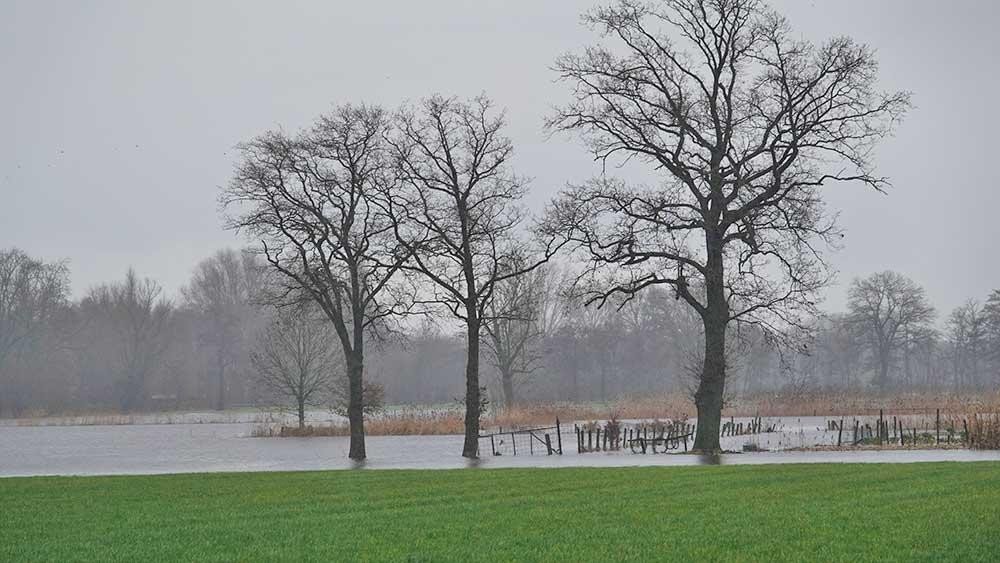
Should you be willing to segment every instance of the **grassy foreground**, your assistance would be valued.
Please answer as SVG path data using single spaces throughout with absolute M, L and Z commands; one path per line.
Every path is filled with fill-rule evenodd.
M 1000 463 L 941 463 L 897 465 L 810 465 L 657 468 L 314 472 L 179 475 L 144 477 L 0 478 L 0 561 L 155 560 L 214 561 L 263 560 L 523 561 L 702 560 L 1000 560 Z

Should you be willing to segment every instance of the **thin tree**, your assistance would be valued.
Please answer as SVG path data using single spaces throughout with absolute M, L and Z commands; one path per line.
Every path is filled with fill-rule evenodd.
M 343 359 L 334 346 L 336 338 L 327 320 L 319 320 L 304 306 L 282 309 L 258 338 L 256 347 L 250 356 L 251 362 L 256 371 L 258 382 L 277 400 L 290 400 L 296 409 L 298 428 L 304 428 L 306 406 L 323 406 L 327 401 L 334 374 L 342 369 Z
M 547 278 L 545 268 L 540 268 L 527 275 L 511 278 L 498 285 L 494 298 L 488 309 L 488 319 L 483 326 L 486 333 L 485 347 L 489 354 L 490 362 L 496 370 L 505 408 L 512 408 L 517 400 L 515 392 L 523 385 L 525 379 L 539 368 L 542 357 L 541 342 L 545 334 L 543 314 L 544 289 Z
M 894 356 L 906 340 L 907 334 L 926 329 L 935 316 L 934 308 L 930 304 L 923 289 L 912 280 L 896 272 L 886 271 L 873 274 L 867 278 L 854 280 L 849 290 L 848 301 L 848 318 L 867 342 L 876 366 L 876 375 L 873 383 L 881 390 L 885 390 L 890 382 L 890 371 Z
M 536 251 L 520 236 L 526 214 L 519 205 L 528 181 L 509 170 L 513 144 L 503 133 L 504 115 L 493 110 L 491 101 L 482 96 L 470 101 L 434 96 L 413 107 L 401 110 L 392 144 L 399 177 L 406 189 L 401 197 L 390 201 L 398 240 L 414 254 L 406 267 L 430 281 L 430 294 L 422 302 L 442 305 L 465 325 L 467 350 L 465 407 L 465 437 L 462 456 L 477 458 L 481 396 L 479 371 L 481 330 L 490 317 L 490 308 L 499 285 L 536 269 L 553 255 L 558 246 L 551 243 Z
M 385 142 L 390 119 L 379 107 L 345 105 L 320 118 L 312 128 L 292 138 L 280 132 L 268 132 L 241 146 L 242 161 L 222 199 L 224 209 L 230 211 L 227 227 L 244 231 L 260 240 L 259 251 L 285 282 L 278 299 L 302 296 L 315 302 L 332 324 L 345 356 L 349 390 L 350 458 L 357 460 L 365 459 L 363 382 L 366 336 L 388 327 L 393 319 L 407 308 L 407 295 L 395 281 L 408 253 L 399 250 L 381 198 L 394 198 L 394 186 L 387 184 L 389 163 Z
M 589 300 L 600 305 L 616 294 L 627 298 L 652 285 L 667 285 L 700 315 L 704 331 L 704 350 L 695 399 L 698 413 L 697 450 L 717 451 L 727 369 L 725 354 L 728 326 L 733 322 L 758 325 L 774 338 L 800 327 L 815 311 L 815 294 L 831 277 L 820 252 L 839 235 L 832 219 L 825 215 L 818 188 L 828 183 L 853 181 L 881 190 L 887 182 L 872 172 L 871 150 L 910 105 L 908 93 L 881 93 L 876 89 L 877 65 L 871 49 L 842 36 L 818 46 L 796 38 L 785 19 L 757 0 L 669 0 L 652 3 L 626 0 L 586 13 L 584 20 L 614 45 L 598 45 L 557 59 L 555 71 L 572 86 L 572 99 L 548 121 L 553 130 L 581 133 L 595 159 L 603 163 L 632 162 L 654 172 L 655 187 L 636 187 L 606 176 L 567 189 L 550 209 L 549 228 L 568 237 L 588 264 L 587 276 L 594 284 Z

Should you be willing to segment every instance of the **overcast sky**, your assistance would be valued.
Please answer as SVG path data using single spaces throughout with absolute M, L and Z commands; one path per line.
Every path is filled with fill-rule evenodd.
M 470 97 L 484 91 L 507 109 L 519 172 L 534 178 L 529 204 L 538 209 L 568 181 L 581 181 L 597 171 L 578 142 L 566 136 L 547 139 L 541 124 L 551 105 L 565 98 L 566 86 L 554 83 L 550 66 L 556 55 L 585 46 L 594 37 L 577 16 L 594 1 L 437 1 L 215 2 L 209 1 L 113 2 L 0 0 L 0 246 L 15 246 L 44 259 L 69 259 L 76 296 L 94 284 L 121 276 L 129 265 L 161 282 L 172 295 L 186 282 L 195 263 L 220 248 L 243 242 L 221 228 L 216 201 L 234 166 L 232 146 L 270 128 L 298 129 L 336 103 L 364 101 L 392 106 L 436 92 Z M 896 185 L 888 196 L 845 184 L 826 191 L 847 232 L 844 248 L 833 257 L 841 282 L 828 290 L 828 309 L 841 308 L 849 279 L 883 269 L 899 270 L 925 286 L 934 302 L 944 311 L 999 286 L 1000 187 L 990 166 L 1000 158 L 997 144 L 1000 40 L 996 31 L 1000 3 L 991 0 L 955 2 L 901 0 L 797 1 L 774 2 L 801 35 L 815 41 L 845 33 L 878 49 L 884 88 L 913 90 L 916 107 L 894 137 L 883 144 L 877 156 L 878 170 Z

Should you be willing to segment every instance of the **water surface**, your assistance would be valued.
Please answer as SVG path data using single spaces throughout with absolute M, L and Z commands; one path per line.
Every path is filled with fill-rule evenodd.
M 253 423 L 227 423 L 197 424 L 175 423 L 167 424 L 88 426 L 0 426 L 0 476 L 145 474 L 211 472 L 353 469 L 422 469 L 528 467 L 598 467 L 695 465 L 708 463 L 741 464 L 853 462 L 1000 461 L 1000 452 L 957 450 L 914 450 L 829 452 L 776 451 L 707 457 L 681 454 L 634 454 L 628 451 L 576 454 L 572 425 L 563 426 L 563 455 L 544 455 L 545 447 L 536 441 L 533 455 L 524 455 L 530 450 L 525 436 L 517 438 L 518 456 L 510 455 L 510 443 L 497 446 L 506 455 L 490 456 L 488 440 L 481 447 L 486 455 L 474 463 L 461 457 L 462 436 L 370 436 L 366 441 L 369 460 L 359 466 L 347 459 L 349 441 L 348 437 L 300 438 L 249 438 Z M 754 442 L 766 449 L 777 449 L 819 443 L 836 443 L 836 433 L 822 430 L 823 417 L 781 418 L 781 432 L 723 438 L 723 448 L 737 450 L 746 442 Z

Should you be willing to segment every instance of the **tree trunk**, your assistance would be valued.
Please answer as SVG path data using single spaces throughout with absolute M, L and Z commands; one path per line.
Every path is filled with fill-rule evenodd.
M 363 358 L 359 352 L 355 352 L 348 358 L 348 371 L 349 391 L 348 414 L 350 433 L 350 447 L 349 456 L 351 460 L 360 461 L 366 459 L 365 434 L 364 429 L 363 376 L 364 367 Z
M 478 446 L 480 407 L 479 367 L 480 323 L 473 309 L 468 316 L 467 329 L 466 401 L 465 428 L 465 434 L 462 457 L 474 459 L 478 457 Z
M 726 332 L 729 314 L 724 285 L 722 244 L 710 236 L 708 242 L 708 256 L 706 272 L 706 308 L 703 314 L 703 322 L 705 333 L 705 348 L 703 368 L 695 398 L 698 419 L 694 450 L 704 452 L 717 452 L 721 450 L 719 438 L 725 389 L 726 367 L 725 348 Z
M 511 369 L 504 369 L 501 374 L 503 398 L 505 408 L 510 409 L 515 405 L 514 386 L 513 380 L 514 376 Z
M 305 426 L 305 404 L 304 397 L 300 396 L 297 401 L 298 427 L 301 431 Z
M 879 367 L 878 384 L 879 390 L 883 392 L 886 390 L 888 383 L 889 359 L 890 355 L 888 351 L 884 350 L 879 353 Z

